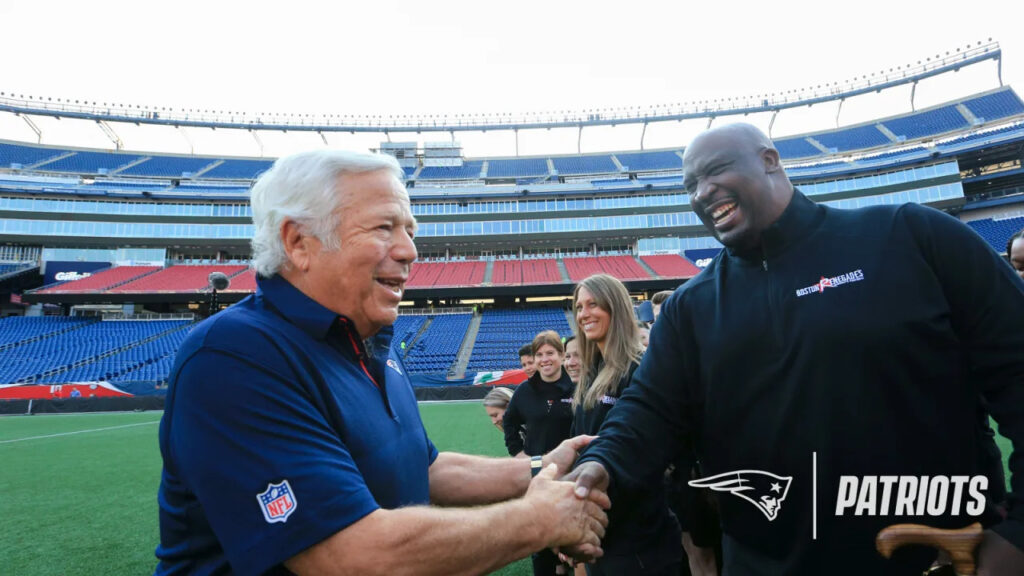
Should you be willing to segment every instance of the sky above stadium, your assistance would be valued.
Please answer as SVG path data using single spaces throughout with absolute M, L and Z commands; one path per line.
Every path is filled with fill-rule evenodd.
M 1021 2 L 904 2 L 865 0 L 854 2 L 632 2 L 568 1 L 466 2 L 393 0 L 389 2 L 198 2 L 183 0 L 170 5 L 133 2 L 51 0 L 50 2 L 0 2 L 0 50 L 5 56 L 0 91 L 12 94 L 229 111 L 383 115 L 415 115 L 502 112 L 516 113 L 644 106 L 787 91 L 852 79 L 987 41 L 997 40 L 1003 49 L 1002 81 L 1024 94 L 1024 9 Z M 582 140 L 574 128 L 519 135 L 521 154 L 633 149 L 640 148 L 640 126 L 586 129 Z M 920 84 L 915 101 L 919 108 L 997 87 L 997 66 L 990 62 Z M 197 130 L 181 135 L 131 126 L 117 129 L 129 149 L 228 154 L 208 147 L 205 139 L 232 140 Z M 846 102 L 837 122 L 844 125 L 909 111 L 909 86 Z M 779 136 L 835 127 L 837 104 L 779 114 L 772 134 Z M 88 142 L 79 144 L 73 122 L 39 119 L 44 143 L 110 147 L 110 141 L 94 126 L 80 128 Z M 512 134 L 459 134 L 467 155 L 513 154 Z M 676 128 L 652 129 L 645 137 L 646 148 L 681 146 L 707 123 L 698 120 Z M 282 148 L 323 145 L 318 135 L 268 135 L 257 143 L 266 155 L 290 151 Z M 0 139 L 37 140 L 19 118 L 0 118 Z M 372 148 L 381 136 L 347 138 L 331 135 L 332 146 Z M 236 135 L 243 155 L 255 155 L 252 135 Z M 395 139 L 445 140 L 445 133 Z M 768 118 L 748 118 L 766 127 Z

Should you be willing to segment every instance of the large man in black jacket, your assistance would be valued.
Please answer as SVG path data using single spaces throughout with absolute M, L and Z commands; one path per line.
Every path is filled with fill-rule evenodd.
M 666 300 L 641 367 L 571 477 L 583 488 L 612 484 L 613 494 L 660 472 L 684 444 L 697 447 L 705 479 L 696 483 L 717 490 L 723 525 L 724 573 L 740 575 L 915 574 L 928 564 L 934 552 L 912 549 L 886 562 L 873 549 L 873 538 L 881 527 L 902 521 L 961 528 L 981 512 L 985 479 L 977 468 L 978 431 L 975 411 L 980 393 L 985 397 L 1002 434 L 1015 442 L 1008 518 L 988 532 L 980 552 L 982 574 L 1022 574 L 1024 562 L 1024 285 L 979 237 L 952 217 L 915 204 L 840 211 L 815 204 L 793 189 L 770 139 L 751 125 L 730 125 L 703 133 L 685 150 L 684 179 L 694 212 L 726 248 L 705 270 Z

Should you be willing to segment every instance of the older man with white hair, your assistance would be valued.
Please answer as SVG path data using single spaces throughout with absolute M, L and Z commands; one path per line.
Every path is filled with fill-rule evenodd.
M 156 573 L 439 574 L 482 574 L 543 548 L 581 544 L 596 556 L 606 520 L 607 497 L 600 493 L 585 502 L 573 497 L 573 484 L 553 480 L 556 470 L 566 471 L 589 437 L 568 440 L 542 459 L 492 459 L 437 451 L 425 432 L 401 357 L 390 348 L 391 330 L 416 251 L 413 241 L 416 228 L 400 167 L 391 157 L 322 150 L 280 159 L 253 187 L 253 265 L 258 275 L 258 293 L 197 326 L 180 348 L 172 374 L 159 438 L 164 465 L 159 495 L 161 540 Z

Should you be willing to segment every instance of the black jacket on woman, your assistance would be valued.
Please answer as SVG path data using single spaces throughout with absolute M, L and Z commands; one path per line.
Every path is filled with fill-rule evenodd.
M 562 441 L 570 437 L 569 433 L 573 417 L 571 402 L 574 386 L 563 367 L 559 380 L 552 383 L 545 382 L 538 371 L 528 380 L 517 387 L 503 417 L 503 424 L 506 446 L 510 455 L 514 456 L 523 451 L 529 456 L 542 455 L 558 446 Z M 518 433 L 525 427 L 525 438 Z
M 677 520 L 668 507 L 664 482 L 660 478 L 636 491 L 622 492 L 608 512 L 609 524 L 602 544 L 605 554 L 596 564 L 588 566 L 588 574 L 665 574 L 677 571 L 682 558 L 681 531 Z M 622 393 L 629 385 L 638 364 L 633 363 L 618 383 L 615 392 L 605 395 L 588 411 L 581 405 L 576 406 L 571 435 L 587 434 L 595 436 Z M 596 375 L 604 368 L 603 360 L 589 372 Z

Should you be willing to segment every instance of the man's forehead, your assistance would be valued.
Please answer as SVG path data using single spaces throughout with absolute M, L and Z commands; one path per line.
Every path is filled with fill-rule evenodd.
M 717 145 L 713 142 L 708 142 L 705 140 L 696 141 L 688 147 L 684 154 L 684 171 L 688 172 L 695 171 L 700 172 L 710 164 L 716 161 L 726 159 L 730 157 L 735 153 L 735 146 L 729 146 Z

